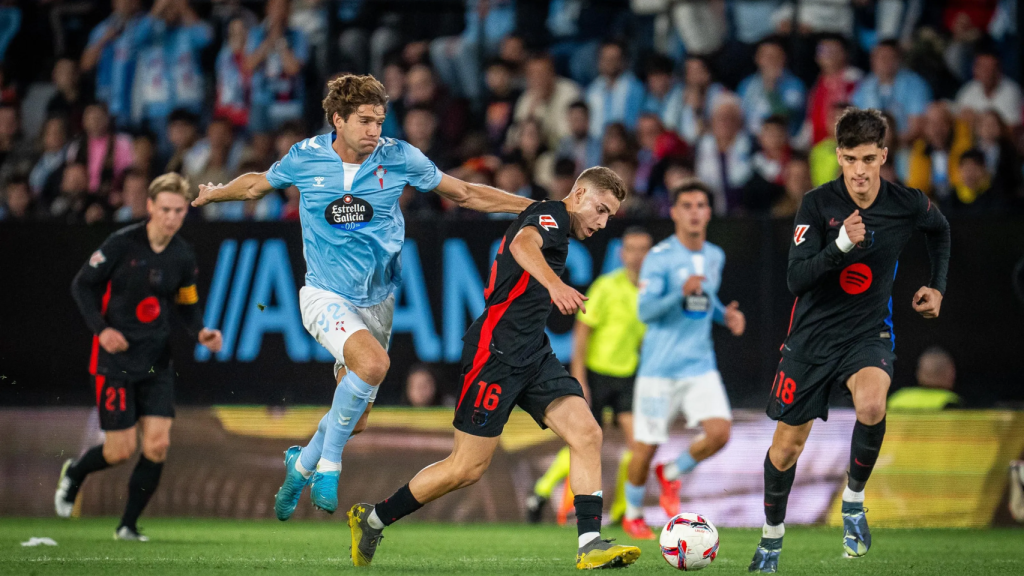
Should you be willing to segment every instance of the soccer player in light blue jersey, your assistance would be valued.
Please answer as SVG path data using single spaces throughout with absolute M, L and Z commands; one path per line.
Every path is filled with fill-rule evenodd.
M 391 334 L 395 291 L 401 280 L 400 256 L 405 234 L 404 220 L 398 201 L 406 184 L 422 192 L 433 191 L 464 208 L 485 212 L 519 213 L 533 201 L 489 187 L 464 182 L 443 173 L 417 149 L 404 141 L 380 137 L 388 98 L 383 85 L 371 76 L 344 75 L 330 82 L 323 104 L 327 119 L 336 131 L 300 141 L 266 173 L 247 173 L 224 185 L 202 185 L 194 206 L 223 201 L 260 199 L 272 190 L 296 186 L 301 194 L 300 217 L 307 274 L 299 295 L 302 320 L 308 331 L 335 357 L 336 389 L 331 407 L 307 447 L 294 446 L 285 453 L 286 479 L 276 497 L 277 518 L 287 520 L 294 510 L 305 486 L 310 484 L 313 506 L 334 513 L 342 450 L 350 436 L 366 427 L 366 418 L 390 364 L 387 352 Z
M 625 491 L 628 505 L 622 527 L 632 538 L 653 539 L 654 535 L 643 520 L 642 505 L 650 465 L 658 445 L 667 442 L 670 425 L 677 414 L 682 414 L 690 427 L 702 427 L 703 433 L 675 461 L 657 465 L 656 472 L 662 491 L 660 503 L 670 517 L 679 513 L 679 476 L 693 470 L 697 463 L 717 453 L 728 441 L 731 425 L 730 405 L 718 370 L 711 336 L 712 322 L 724 325 L 737 337 L 745 331 L 745 318 L 735 301 L 725 307 L 717 297 L 726 256 L 721 248 L 706 241 L 707 226 L 711 217 L 711 190 L 701 183 L 694 181 L 674 190 L 671 217 L 675 224 L 675 233 L 655 246 L 647 256 L 641 268 L 638 303 L 639 318 L 647 327 L 641 351 L 633 402 L 635 447 Z

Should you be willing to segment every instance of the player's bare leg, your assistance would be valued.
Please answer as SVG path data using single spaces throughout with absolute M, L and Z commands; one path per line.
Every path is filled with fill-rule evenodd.
M 570 449 L 570 484 L 574 494 L 578 531 L 577 568 L 583 569 L 628 566 L 637 560 L 640 554 L 639 547 L 616 545 L 610 540 L 601 540 L 600 533 L 603 499 L 601 492 L 601 449 L 603 438 L 601 427 L 595 420 L 585 400 L 578 396 L 564 396 L 552 402 L 545 411 L 544 423 L 567 443 Z
M 626 500 L 625 487 L 628 481 L 629 467 L 632 460 L 634 447 L 633 428 L 633 415 L 629 412 L 623 412 L 616 415 L 616 422 L 623 433 L 626 443 L 626 449 L 620 457 L 618 470 L 616 476 L 615 492 L 610 510 L 610 518 L 612 523 L 618 523 L 625 514 L 626 506 Z
M 362 503 L 354 505 L 348 512 L 348 522 L 351 529 L 351 557 L 355 566 L 368 566 L 372 561 L 377 546 L 381 540 L 384 527 L 417 510 L 425 504 L 450 492 L 475 484 L 488 468 L 500 437 L 478 437 L 456 430 L 454 434 L 454 444 L 452 452 L 448 457 L 423 469 L 407 484 L 390 497 L 375 505 Z
M 659 499 L 662 507 L 671 518 L 680 512 L 680 501 L 679 494 L 681 486 L 681 476 L 692 472 L 699 463 L 721 450 L 729 440 L 731 431 L 731 421 L 724 418 L 708 418 L 700 422 L 703 433 L 699 436 L 673 461 L 657 465 L 655 474 L 661 486 L 661 495 Z
M 68 459 L 64 464 L 60 474 L 54 500 L 56 513 L 59 517 L 67 518 L 72 515 L 76 497 L 86 477 L 90 474 L 122 463 L 133 456 L 137 448 L 137 427 L 133 426 L 127 429 L 106 432 L 104 443 L 88 450 L 76 460 Z
M 860 557 L 867 553 L 871 544 L 871 536 L 865 514 L 864 501 L 864 488 L 876 462 L 883 441 L 885 430 L 885 416 L 887 392 L 891 382 L 889 375 L 882 369 L 875 367 L 866 367 L 849 377 L 847 384 L 853 398 L 857 418 L 853 433 L 847 486 L 844 490 L 842 498 L 842 514 L 844 526 L 843 548 L 847 557 Z
M 762 536 L 748 571 L 753 572 L 771 573 L 776 572 L 785 529 L 784 524 L 789 495 L 795 478 L 796 464 L 804 448 L 813 424 L 813 420 L 797 426 L 793 426 L 779 421 L 764 463 L 764 506 L 766 521 L 762 530 Z

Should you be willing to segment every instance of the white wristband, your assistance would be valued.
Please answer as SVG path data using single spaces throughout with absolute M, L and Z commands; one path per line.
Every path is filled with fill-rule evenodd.
M 844 226 L 839 229 L 839 235 L 835 241 L 837 246 L 842 252 L 847 253 L 853 249 L 855 245 L 850 239 Z

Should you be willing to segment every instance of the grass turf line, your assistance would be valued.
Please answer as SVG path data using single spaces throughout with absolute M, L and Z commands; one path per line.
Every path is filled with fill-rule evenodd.
M 343 522 L 292 522 L 143 518 L 143 531 L 153 539 L 147 543 L 116 542 L 112 539 L 116 518 L 71 520 L 2 518 L 0 522 L 0 574 L 74 574 L 78 575 L 129 574 L 245 575 L 277 573 L 330 574 L 351 570 L 348 553 L 349 531 Z M 779 573 L 787 575 L 880 574 L 908 575 L 961 574 L 983 575 L 1024 574 L 1024 530 L 875 530 L 872 550 L 865 559 L 842 559 L 840 529 L 788 527 Z M 494 574 L 573 574 L 576 533 L 571 527 L 480 524 L 463 525 L 408 523 L 388 528 L 372 568 L 372 575 L 438 574 L 443 576 Z M 722 529 L 720 555 L 705 574 L 744 574 L 759 537 L 759 530 Z M 657 542 L 643 542 L 641 558 L 628 574 L 668 574 L 671 568 L 661 559 Z M 59 546 L 21 547 L 20 543 L 34 536 L 54 538 Z M 607 529 L 604 536 L 630 542 L 618 528 Z

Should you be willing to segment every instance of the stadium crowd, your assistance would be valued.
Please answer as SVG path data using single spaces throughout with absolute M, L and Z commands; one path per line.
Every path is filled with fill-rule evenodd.
M 326 80 L 342 73 L 372 73 L 383 81 L 391 98 L 383 135 L 405 139 L 454 176 L 536 198 L 563 198 L 582 169 L 602 163 L 616 171 L 634 190 L 621 212 L 639 218 L 666 215 L 670 189 L 695 176 L 713 188 L 715 214 L 793 217 L 806 190 L 838 176 L 833 129 L 836 114 L 848 105 L 884 109 L 892 128 L 885 177 L 925 191 L 949 214 L 1001 214 L 1024 211 L 1021 69 L 1016 0 L 805 0 L 795 3 L 778 0 L 295 0 L 112 1 L 52 0 L 35 3 L 0 2 L 0 221 L 127 222 L 146 217 L 147 183 L 163 171 L 182 172 L 193 184 L 226 182 L 241 173 L 266 170 L 302 138 L 328 130 L 319 103 Z M 189 217 L 208 220 L 298 220 L 298 191 L 292 187 L 253 203 L 210 204 Z M 401 201 L 407 217 L 484 218 L 409 189 Z

